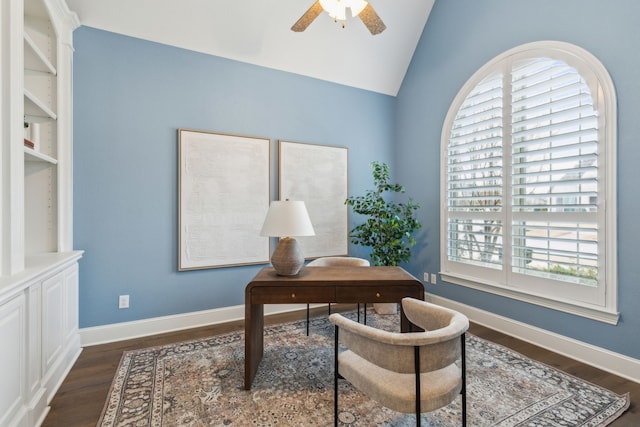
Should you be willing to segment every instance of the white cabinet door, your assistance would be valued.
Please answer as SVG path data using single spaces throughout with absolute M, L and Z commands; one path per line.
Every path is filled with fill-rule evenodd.
M 46 376 L 51 373 L 63 349 L 64 341 L 64 322 L 65 316 L 64 309 L 65 305 L 64 300 L 65 293 L 64 284 L 64 273 L 60 272 L 42 283 L 42 292 L 43 300 L 42 304 L 43 314 L 42 320 L 43 364 L 43 372 Z
M 0 422 L 0 426 L 12 425 L 13 423 L 20 424 L 25 415 L 25 408 L 23 404 L 25 397 L 25 373 L 26 345 L 25 341 L 26 333 L 26 306 L 24 294 L 22 293 L 0 306 Z
M 78 264 L 75 264 L 65 271 L 65 304 L 66 302 L 64 328 L 65 336 L 64 340 L 66 344 L 78 341 L 79 315 L 79 269 Z
M 36 282 L 27 289 L 27 303 L 28 325 L 29 334 L 28 335 L 27 369 L 28 387 L 29 396 L 33 399 L 37 394 L 41 392 L 43 386 L 41 382 L 42 376 L 42 364 L 41 360 L 42 336 L 42 283 Z

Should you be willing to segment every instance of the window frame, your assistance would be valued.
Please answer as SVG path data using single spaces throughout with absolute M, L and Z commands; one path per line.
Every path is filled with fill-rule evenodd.
M 610 76 L 603 64 L 593 55 L 584 49 L 569 43 L 556 41 L 540 41 L 517 46 L 495 57 L 473 74 L 458 92 L 449 109 L 443 124 L 441 136 L 441 268 L 440 275 L 444 281 L 612 324 L 618 324 L 617 298 L 616 152 L 617 144 L 617 103 L 615 89 Z M 572 299 L 572 286 L 579 286 L 563 282 L 561 290 L 553 286 L 558 282 L 527 275 L 528 286 L 515 286 L 513 278 L 520 275 L 503 268 L 497 273 L 486 268 L 448 260 L 448 155 L 449 141 L 452 125 L 461 106 L 471 91 L 488 76 L 497 72 L 506 72 L 510 74 L 512 63 L 518 59 L 545 57 L 561 60 L 578 71 L 591 89 L 595 108 L 598 112 L 599 139 L 598 144 L 599 179 L 605 179 L 599 190 L 598 224 L 602 226 L 598 238 L 598 261 L 605 270 L 597 287 L 591 291 L 592 295 L 584 300 Z M 510 83 L 503 90 L 503 110 L 510 112 L 503 115 L 503 167 L 511 167 L 511 111 Z M 510 175 L 502 174 L 504 194 L 510 194 Z M 511 209 L 507 210 L 503 227 L 511 227 Z M 510 252 L 511 242 L 503 242 L 505 246 L 505 255 Z M 583 286 L 579 293 L 587 292 Z

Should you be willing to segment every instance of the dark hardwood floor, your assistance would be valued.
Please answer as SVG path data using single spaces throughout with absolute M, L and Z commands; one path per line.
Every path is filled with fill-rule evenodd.
M 99 418 L 123 351 L 144 348 L 243 330 L 243 321 L 229 323 L 164 334 L 85 348 L 51 403 L 51 410 L 43 423 L 43 427 L 56 427 L 95 426 Z M 475 335 L 512 349 L 531 358 L 555 367 L 575 376 L 607 388 L 619 394 L 631 393 L 631 407 L 618 419 L 610 425 L 614 427 L 640 427 L 640 384 L 616 376 L 479 325 L 472 324 L 469 331 Z M 304 311 L 267 317 L 265 323 L 269 324 L 304 319 Z M 318 308 L 312 311 L 312 315 L 326 315 L 326 309 Z

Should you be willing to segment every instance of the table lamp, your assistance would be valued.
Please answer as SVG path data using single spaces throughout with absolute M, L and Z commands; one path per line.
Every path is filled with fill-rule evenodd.
M 263 236 L 280 237 L 279 242 L 271 257 L 271 262 L 277 274 L 284 276 L 294 276 L 298 274 L 304 263 L 304 257 L 298 242 L 291 236 L 313 236 L 315 233 L 305 206 L 304 201 L 292 201 L 288 200 L 282 201 L 273 201 L 270 206 L 262 228 L 260 234 Z

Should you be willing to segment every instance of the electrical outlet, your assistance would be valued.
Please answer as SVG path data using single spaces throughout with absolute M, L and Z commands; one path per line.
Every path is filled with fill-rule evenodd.
M 429 274 L 428 272 L 424 272 L 423 275 L 423 279 L 425 282 L 429 282 Z
M 431 284 L 437 284 L 437 275 L 434 273 L 431 274 L 431 280 L 430 278 Z
M 124 309 L 129 308 L 129 295 L 120 295 L 119 298 L 119 309 Z

